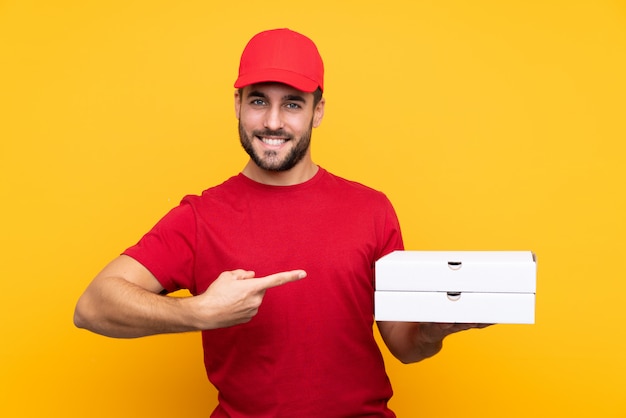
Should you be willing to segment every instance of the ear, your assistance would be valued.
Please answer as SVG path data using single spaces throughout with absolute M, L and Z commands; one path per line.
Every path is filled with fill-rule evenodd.
M 323 96 L 316 106 L 314 110 L 313 121 L 313 127 L 316 128 L 320 125 L 324 115 L 325 99 Z
M 241 102 L 242 98 L 239 93 L 239 91 L 237 88 L 234 93 L 234 101 L 236 118 L 239 119 L 240 117 Z

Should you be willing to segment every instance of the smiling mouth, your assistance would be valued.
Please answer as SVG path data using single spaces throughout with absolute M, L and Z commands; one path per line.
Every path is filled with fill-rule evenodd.
M 283 144 L 288 140 L 286 139 L 269 138 L 263 137 L 257 137 L 265 144 L 271 146 L 279 146 Z

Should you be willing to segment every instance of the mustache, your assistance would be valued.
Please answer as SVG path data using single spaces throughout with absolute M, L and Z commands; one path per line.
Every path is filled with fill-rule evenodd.
M 281 129 L 278 130 L 274 130 L 266 129 L 264 130 L 256 130 L 252 131 L 252 135 L 260 137 L 273 137 L 271 136 L 282 137 L 288 139 L 293 139 L 293 135 L 288 133 Z

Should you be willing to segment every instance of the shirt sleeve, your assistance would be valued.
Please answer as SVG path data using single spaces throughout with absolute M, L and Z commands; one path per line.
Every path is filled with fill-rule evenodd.
M 180 289 L 187 289 L 195 294 L 195 287 L 193 282 L 195 259 L 196 225 L 195 215 L 193 209 L 190 205 L 183 202 L 164 216 L 150 231 L 143 236 L 137 244 L 125 250 L 123 254 L 132 257 L 148 269 L 169 293 Z
M 395 211 L 389 199 L 385 196 L 384 200 L 386 205 L 384 214 L 385 213 L 381 240 L 382 246 L 377 258 L 378 259 L 396 250 L 403 250 L 404 248 L 403 240 L 399 222 Z

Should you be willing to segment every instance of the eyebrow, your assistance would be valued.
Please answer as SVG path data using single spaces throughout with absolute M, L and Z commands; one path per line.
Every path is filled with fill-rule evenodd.
M 282 97 L 283 102 L 284 101 L 292 101 L 306 103 L 306 102 L 305 98 L 299 95 L 295 95 L 289 94 Z M 257 97 L 267 99 L 267 98 L 266 94 L 260 91 L 254 90 L 253 90 L 249 92 L 247 96 L 248 98 L 253 97 Z
M 304 103 L 307 101 L 302 96 L 298 95 L 287 95 L 283 97 L 284 102 L 285 101 L 296 101 Z

